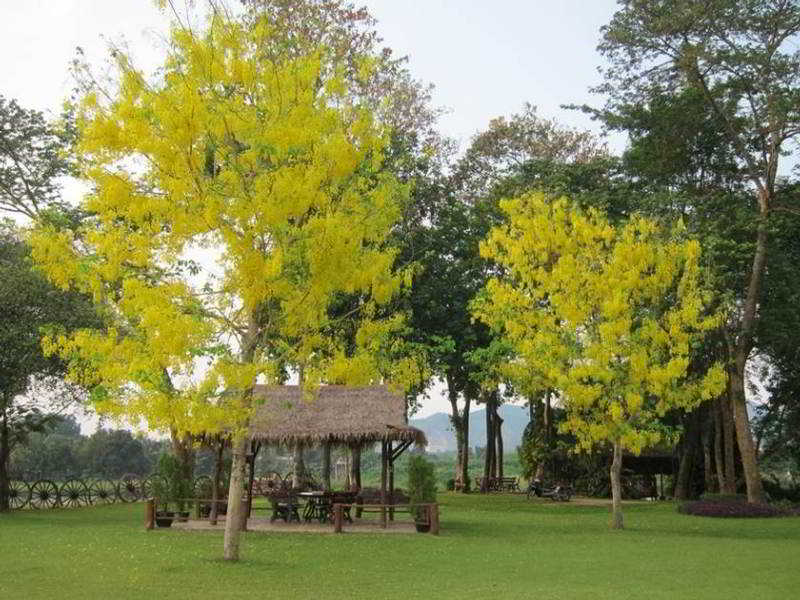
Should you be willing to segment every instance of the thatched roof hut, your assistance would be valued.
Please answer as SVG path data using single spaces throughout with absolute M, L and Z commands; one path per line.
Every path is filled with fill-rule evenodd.
M 263 401 L 251 419 L 250 432 L 253 440 L 269 444 L 289 444 L 318 445 L 324 443 L 361 445 L 370 443 L 396 441 L 425 445 L 427 441 L 422 431 L 407 425 L 405 400 L 402 395 L 392 392 L 386 385 L 358 387 L 331 385 L 320 386 L 308 397 L 300 386 L 255 386 L 254 396 Z

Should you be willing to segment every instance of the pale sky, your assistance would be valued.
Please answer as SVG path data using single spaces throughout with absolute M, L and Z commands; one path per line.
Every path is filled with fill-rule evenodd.
M 415 77 L 435 85 L 434 104 L 450 110 L 441 120 L 440 131 L 466 145 L 472 135 L 486 127 L 491 118 L 518 112 L 526 101 L 538 106 L 540 115 L 580 128 L 597 128 L 582 114 L 558 108 L 563 103 L 600 103 L 601 99 L 589 94 L 588 88 L 599 83 L 597 45 L 600 27 L 611 19 L 616 2 L 609 0 L 361 0 L 378 20 L 378 30 L 397 55 L 409 55 L 409 68 Z M 137 64 L 150 69 L 158 63 L 158 41 L 166 30 L 167 18 L 154 7 L 152 0 L 29 0 L 4 3 L 0 33 L 0 95 L 17 99 L 23 106 L 56 113 L 72 87 L 68 67 L 78 45 L 82 47 L 91 63 L 99 64 L 105 54 L 106 40 L 126 39 Z M 418 417 L 449 410 L 449 405 L 443 398 L 426 402 Z M 621 140 L 614 140 L 610 147 L 620 151 Z

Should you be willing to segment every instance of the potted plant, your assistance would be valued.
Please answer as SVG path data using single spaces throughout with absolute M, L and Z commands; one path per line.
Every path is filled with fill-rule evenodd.
M 174 511 L 169 511 L 169 499 L 170 495 L 169 482 L 162 476 L 158 475 L 153 478 L 152 485 L 152 493 L 156 503 L 155 508 L 155 522 L 158 527 L 170 527 L 175 516 Z
M 158 463 L 158 475 L 155 479 L 153 485 L 154 496 L 158 499 L 158 506 L 156 506 L 156 521 L 159 526 L 169 526 L 174 518 L 180 521 L 188 521 L 189 511 L 184 510 L 186 500 L 192 496 L 191 482 L 182 473 L 181 466 L 177 458 L 167 452 L 160 456 Z M 173 502 L 177 508 L 177 513 L 169 510 L 169 506 Z M 161 525 L 159 521 L 159 516 L 165 524 Z M 158 511 L 160 506 L 162 510 Z
M 409 502 L 413 505 L 436 503 L 436 481 L 434 473 L 434 466 L 421 455 L 415 455 L 410 458 L 408 468 L 408 484 Z M 430 522 L 428 518 L 427 508 L 423 506 L 414 506 L 413 511 L 417 532 L 428 532 L 430 528 Z

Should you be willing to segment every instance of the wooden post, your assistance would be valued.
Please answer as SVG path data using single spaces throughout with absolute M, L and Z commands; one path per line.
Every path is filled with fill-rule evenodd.
M 195 518 L 196 520 L 200 520 L 201 516 L 200 505 L 200 499 L 196 497 L 195 502 Z
M 334 533 L 342 533 L 343 517 L 343 505 L 336 503 L 338 504 L 334 504 Z
M 387 444 L 385 440 L 381 442 L 381 481 L 380 500 L 381 504 L 387 504 L 387 487 L 388 467 Z
M 151 530 L 154 528 L 155 512 L 155 500 L 151 498 L 147 500 L 146 505 L 145 526 L 147 530 Z
M 439 535 L 439 509 L 438 502 L 434 504 L 429 506 L 430 533 L 434 535 Z
M 380 519 L 382 528 L 385 529 L 387 528 L 387 515 L 386 506 L 385 504 L 381 504 L 380 515 L 381 515 Z
M 389 460 L 388 468 L 389 488 L 389 497 L 388 499 L 390 507 L 389 512 L 389 519 L 393 521 L 394 519 L 394 510 L 392 505 L 394 504 L 394 462 L 393 443 L 389 440 L 387 443 L 387 452 Z

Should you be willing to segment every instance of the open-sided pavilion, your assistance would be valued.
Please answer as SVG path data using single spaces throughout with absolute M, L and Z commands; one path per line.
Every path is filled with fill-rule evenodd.
M 254 389 L 254 398 L 259 405 L 250 423 L 250 434 L 252 441 L 252 465 L 261 445 L 337 446 L 360 447 L 381 443 L 381 504 L 394 503 L 394 462 L 412 443 L 422 447 L 427 443 L 424 432 L 407 424 L 405 397 L 384 385 L 356 387 L 336 385 L 324 385 L 309 390 L 296 385 L 270 386 L 257 385 Z M 253 475 L 254 469 L 250 468 L 250 494 L 252 497 Z

